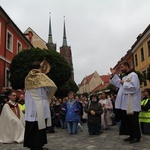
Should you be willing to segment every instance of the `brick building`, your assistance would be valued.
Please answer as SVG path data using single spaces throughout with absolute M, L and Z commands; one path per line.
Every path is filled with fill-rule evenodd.
M 21 31 L 11 19 L 3 9 L 0 5 L 0 93 L 3 86 L 4 87 L 10 87 L 10 84 L 8 80 L 9 74 L 9 67 L 11 62 L 13 58 L 17 53 L 23 49 L 28 49 L 33 47 L 31 43 L 29 42 L 25 36 Z

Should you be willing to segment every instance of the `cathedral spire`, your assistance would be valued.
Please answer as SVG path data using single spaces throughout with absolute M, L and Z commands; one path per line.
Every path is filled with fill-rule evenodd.
M 49 30 L 48 39 L 48 43 L 53 43 L 52 35 L 51 24 L 51 11 L 49 14 Z
M 51 24 L 51 13 L 49 13 L 49 30 L 48 39 L 48 43 L 46 43 L 47 48 L 50 50 L 55 50 L 56 52 L 56 44 L 53 43 L 52 35 Z
M 67 46 L 67 39 L 66 35 L 65 22 L 65 15 L 64 17 L 64 25 L 63 38 L 63 45 L 61 46 Z

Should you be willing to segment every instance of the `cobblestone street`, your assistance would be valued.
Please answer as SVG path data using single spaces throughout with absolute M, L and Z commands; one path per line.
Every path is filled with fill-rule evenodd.
M 117 126 L 111 126 L 109 130 L 105 130 L 101 135 L 96 136 L 92 135 L 92 136 L 88 134 L 87 128 L 85 124 L 83 131 L 84 132 L 79 132 L 78 134 L 74 135 L 69 135 L 66 129 L 62 129 L 58 128 L 55 129 L 56 132 L 55 133 L 51 133 L 47 135 L 48 137 L 48 144 L 44 146 L 48 148 L 51 150 L 148 150 L 150 149 L 150 145 L 149 140 L 150 142 L 150 136 L 148 135 L 142 135 L 141 142 L 133 144 L 129 144 L 128 142 L 125 142 L 122 140 L 128 136 L 119 136 L 118 134 L 118 130 Z M 0 146 L 0 150 L 28 150 L 27 148 L 23 148 L 23 144 L 19 144 L 13 143 L 15 144 L 2 144 L 1 142 Z

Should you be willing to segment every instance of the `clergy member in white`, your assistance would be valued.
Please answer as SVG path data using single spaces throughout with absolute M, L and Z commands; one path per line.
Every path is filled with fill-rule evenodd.
M 115 103 L 115 107 L 116 109 L 120 109 L 121 117 L 120 135 L 129 135 L 129 137 L 125 139 L 124 140 L 124 141 L 128 141 L 131 143 L 135 143 L 140 141 L 141 135 L 139 125 L 139 118 L 138 120 L 139 111 L 141 110 L 141 106 L 140 105 L 141 99 L 140 82 L 138 77 L 136 73 L 131 71 L 130 68 L 130 66 L 128 62 L 122 62 L 120 66 L 120 70 L 124 75 L 124 76 L 121 80 L 120 78 L 116 73 L 114 69 L 110 68 L 112 75 L 110 79 L 110 83 L 111 83 L 117 87 L 119 88 Z
M 18 143 L 22 143 L 24 139 L 24 118 L 23 114 L 21 110 L 16 102 L 16 96 L 17 96 L 15 92 L 11 92 L 9 96 L 10 98 L 10 99 L 4 106 L 2 110 L 2 112 L 0 118 L 0 142 L 3 143 L 12 143 L 16 142 Z
M 49 72 L 49 68 L 47 72 L 42 69 L 46 69 L 49 64 L 45 61 L 44 67 L 42 64 L 44 63 L 35 62 L 32 64 L 31 69 L 25 79 L 25 104 L 26 108 L 25 113 L 25 122 L 26 120 L 25 130 L 24 147 L 27 147 L 31 149 L 29 150 L 38 150 L 49 149 L 47 148 L 43 148 L 43 146 L 47 143 L 46 128 L 47 126 L 51 126 L 51 117 L 49 105 L 49 100 L 51 99 L 55 92 L 57 88 L 55 84 L 45 73 Z

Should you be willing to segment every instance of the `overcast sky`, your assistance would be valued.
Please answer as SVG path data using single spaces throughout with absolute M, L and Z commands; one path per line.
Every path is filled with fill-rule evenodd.
M 51 12 L 52 33 L 53 37 L 53 42 L 57 44 L 57 50 L 59 53 L 59 47 L 62 46 L 63 36 L 63 24 L 64 20 L 63 16 L 65 16 L 66 30 L 67 40 L 68 46 L 71 46 L 75 78 L 75 81 L 78 85 L 84 77 L 89 75 L 96 71 L 101 75 L 108 74 L 110 67 L 114 67 L 121 57 L 125 55 L 126 53 L 131 47 L 136 40 L 136 37 L 145 30 L 145 29 L 150 23 L 150 0 L 0 0 L 0 4 L 6 12 L 19 28 L 23 33 L 30 26 L 46 43 L 48 40 L 49 18 L 49 12 Z

